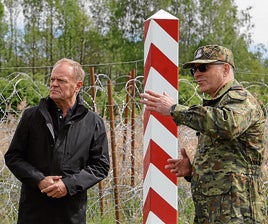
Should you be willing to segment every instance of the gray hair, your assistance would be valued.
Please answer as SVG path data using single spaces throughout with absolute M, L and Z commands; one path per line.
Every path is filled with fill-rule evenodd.
M 83 82 L 85 76 L 85 72 L 82 67 L 81 64 L 73 60 L 65 58 L 63 58 L 61 59 L 54 64 L 53 69 L 58 65 L 63 63 L 67 63 L 68 64 L 72 67 L 74 72 L 74 77 L 75 75 L 76 79 Z

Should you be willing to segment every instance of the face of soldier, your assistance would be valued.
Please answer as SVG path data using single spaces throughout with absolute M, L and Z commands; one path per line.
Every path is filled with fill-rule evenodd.
M 201 91 L 201 92 L 206 93 L 213 97 L 217 94 L 218 90 L 225 84 L 225 79 L 226 75 L 225 70 L 225 64 L 227 63 L 212 63 L 210 64 L 196 64 L 192 71 L 191 71 L 194 75 L 194 77 L 198 84 Z

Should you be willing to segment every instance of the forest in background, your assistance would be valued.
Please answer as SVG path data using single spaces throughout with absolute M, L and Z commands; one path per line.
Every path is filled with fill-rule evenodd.
M 192 60 L 194 51 L 201 45 L 212 44 L 218 44 L 227 47 L 233 51 L 235 59 L 236 71 L 236 78 L 244 83 L 266 108 L 268 103 L 266 96 L 268 92 L 267 88 L 258 88 L 253 84 L 260 81 L 264 87 L 268 81 L 268 58 L 265 57 L 267 50 L 263 44 L 256 45 L 254 52 L 249 51 L 252 43 L 252 35 L 251 31 L 254 26 L 251 21 L 250 6 L 243 11 L 239 11 L 234 0 L 154 0 L 62 0 L 0 0 L 0 88 L 6 89 L 3 93 L 5 98 L 10 92 L 17 80 L 10 81 L 12 73 L 21 72 L 29 75 L 43 89 L 43 97 L 47 94 L 48 77 L 55 62 L 64 57 L 73 59 L 81 63 L 88 75 L 90 67 L 94 67 L 95 74 L 106 74 L 114 83 L 114 94 L 120 95 L 128 80 L 127 75 L 131 70 L 135 69 L 138 76 L 143 76 L 144 39 L 144 21 L 161 9 L 163 9 L 179 19 L 179 68 L 185 61 Z M 200 99 L 192 98 L 192 90 L 180 85 L 179 92 L 179 101 L 183 104 L 191 104 L 200 103 Z M 39 97 L 34 97 L 27 83 L 20 83 L 23 87 L 19 97 L 22 99 L 26 98 L 29 106 L 38 104 Z M 179 78 L 195 82 L 187 70 L 179 69 Z M 15 108 L 18 102 L 11 102 L 8 104 Z M 5 87 L 6 83 L 10 83 L 9 87 Z
M 42 75 L 50 73 L 51 66 L 59 59 L 65 57 L 74 59 L 84 65 L 104 64 L 114 62 L 125 62 L 139 60 L 143 60 L 143 39 L 144 21 L 159 10 L 163 9 L 178 18 L 180 23 L 179 38 L 179 57 L 180 65 L 184 62 L 192 59 L 194 50 L 200 45 L 215 44 L 223 45 L 233 50 L 237 71 L 242 71 L 252 75 L 254 81 L 254 74 L 258 73 L 268 74 L 268 60 L 262 53 L 268 50 L 262 45 L 255 46 L 255 53 L 249 51 L 250 44 L 252 43 L 251 32 L 253 26 L 250 14 L 251 7 L 239 12 L 233 0 L 154 0 L 96 0 L 92 1 L 86 0 L 0 0 L 0 76 L 4 77 L 13 72 L 22 71 L 22 68 L 28 68 L 27 73 L 32 75 L 34 79 Z M 113 66 L 113 73 L 132 70 L 133 66 Z M 139 63 L 138 73 L 143 74 L 143 64 Z M 188 71 L 181 70 L 179 74 L 186 75 Z

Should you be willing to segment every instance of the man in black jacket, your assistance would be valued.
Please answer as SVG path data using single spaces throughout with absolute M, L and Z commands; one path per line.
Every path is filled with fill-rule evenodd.
M 28 109 L 24 112 L 5 157 L 6 164 L 11 171 L 22 183 L 18 217 L 18 224 L 40 224 L 44 223 L 59 224 L 86 224 L 87 189 L 91 187 L 103 179 L 108 175 L 109 167 L 109 156 L 106 132 L 103 120 L 96 114 L 90 111 L 84 106 L 81 98 L 79 92 L 82 87 L 85 74 L 80 64 L 72 60 L 63 58 L 54 65 L 51 75 L 50 82 L 50 92 L 48 97 L 41 100 L 39 105 Z

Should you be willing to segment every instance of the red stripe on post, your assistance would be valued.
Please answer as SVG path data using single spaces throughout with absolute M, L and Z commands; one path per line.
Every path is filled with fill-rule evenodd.
M 144 205 L 143 216 L 144 218 L 143 221 L 144 224 L 148 217 L 148 215 L 150 211 L 157 215 L 157 217 L 167 224 L 176 224 L 177 222 L 178 217 L 178 213 L 176 209 L 175 209 L 171 206 L 158 194 L 151 188 L 149 191 L 149 192 Z

